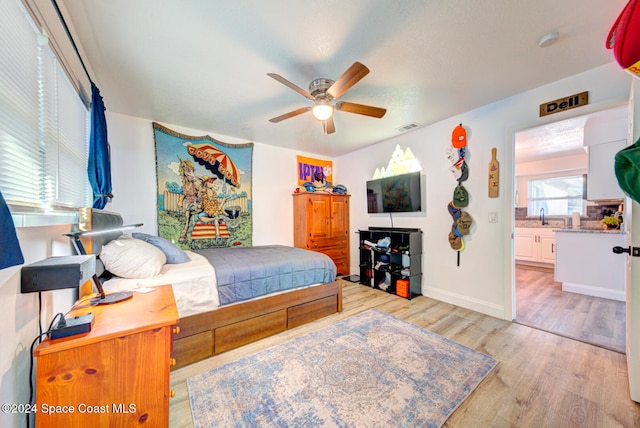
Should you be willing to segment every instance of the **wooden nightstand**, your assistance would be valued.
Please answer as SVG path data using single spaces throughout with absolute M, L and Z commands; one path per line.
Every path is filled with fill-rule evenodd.
M 79 307 L 70 312 L 67 317 L 94 313 L 95 320 L 91 331 L 83 335 L 54 340 L 45 340 L 33 351 L 36 358 L 36 427 L 126 427 L 141 426 L 168 427 L 169 399 L 173 394 L 170 390 L 169 370 L 173 362 L 170 357 L 173 329 L 179 319 L 171 286 L 160 286 L 150 293 L 135 293 L 131 299 L 116 304 L 90 307 Z

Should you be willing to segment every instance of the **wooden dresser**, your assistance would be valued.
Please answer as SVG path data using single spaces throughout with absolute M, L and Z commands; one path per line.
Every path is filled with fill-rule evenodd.
M 294 202 L 294 246 L 324 253 L 330 257 L 336 265 L 338 274 L 349 275 L 349 195 L 310 192 L 293 194 Z
M 66 318 L 91 313 L 95 316 L 92 330 L 86 334 L 54 340 L 45 340 L 33 351 L 36 358 L 36 427 L 133 427 L 137 426 L 168 427 L 170 388 L 169 371 L 173 362 L 170 355 L 174 327 L 178 320 L 178 315 L 171 286 L 160 286 L 147 293 L 134 293 L 131 299 L 110 305 L 78 307 L 68 314 Z

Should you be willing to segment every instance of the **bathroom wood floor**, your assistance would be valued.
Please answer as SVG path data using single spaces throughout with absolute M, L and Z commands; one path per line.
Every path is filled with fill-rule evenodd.
M 516 280 L 516 322 L 525 325 L 606 348 L 619 352 L 624 353 L 626 348 L 625 329 L 625 303 L 613 300 L 589 296 L 573 293 L 563 292 L 560 283 L 554 281 L 554 276 L 553 272 L 537 270 L 516 266 L 515 274 Z

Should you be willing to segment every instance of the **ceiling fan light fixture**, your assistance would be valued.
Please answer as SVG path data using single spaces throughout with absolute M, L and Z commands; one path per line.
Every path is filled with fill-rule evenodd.
M 559 37 L 559 33 L 555 31 L 553 31 L 544 35 L 539 39 L 538 44 L 539 47 L 542 48 L 548 47 L 554 44 L 558 41 Z
M 314 79 L 309 85 L 309 92 L 303 89 L 279 75 L 272 73 L 267 73 L 268 76 L 293 90 L 313 102 L 312 106 L 302 107 L 268 120 L 274 124 L 310 111 L 315 118 L 321 122 L 325 135 L 335 133 L 335 124 L 333 118 L 334 110 L 377 118 L 381 118 L 386 114 L 386 109 L 377 107 L 349 102 L 334 102 L 369 73 L 369 69 L 361 63 L 356 61 L 336 80 L 321 78 Z
M 321 121 L 324 121 L 332 117 L 334 108 L 327 100 L 323 99 L 318 99 L 312 108 L 312 113 L 315 118 Z

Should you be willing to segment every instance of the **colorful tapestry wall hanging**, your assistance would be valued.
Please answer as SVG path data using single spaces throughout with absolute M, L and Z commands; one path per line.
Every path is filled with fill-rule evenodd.
M 252 246 L 252 213 L 251 204 L 253 143 L 229 144 L 218 141 L 209 136 L 188 136 L 171 130 L 157 123 L 153 123 L 156 160 L 158 222 L 158 236 L 169 240 L 184 249 L 196 249 L 216 247 Z

